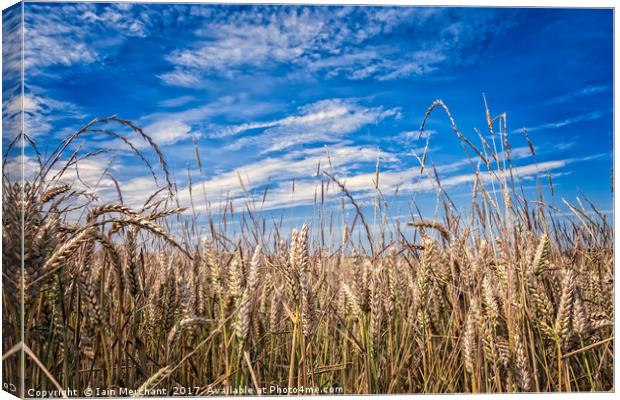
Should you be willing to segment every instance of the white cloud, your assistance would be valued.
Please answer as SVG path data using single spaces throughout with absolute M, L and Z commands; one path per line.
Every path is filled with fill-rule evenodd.
M 189 70 L 175 69 L 174 71 L 166 73 L 158 76 L 165 83 L 169 85 L 191 88 L 202 87 L 203 85 L 203 80 L 200 73 L 197 71 Z
M 149 32 L 149 14 L 132 12 L 133 6 L 129 4 L 108 4 L 102 5 L 81 3 L 79 4 L 27 4 L 28 12 L 25 12 L 24 65 L 30 75 L 36 75 L 46 73 L 46 67 L 53 66 L 69 66 L 77 64 L 89 65 L 102 59 L 106 50 L 117 46 L 127 37 L 145 37 Z M 107 35 L 107 40 L 101 40 L 101 34 Z
M 152 137 L 157 144 L 166 145 L 175 143 L 188 138 L 192 135 L 201 136 L 204 129 L 209 126 L 212 118 L 219 116 L 242 118 L 251 118 L 266 111 L 273 111 L 275 105 L 269 102 L 259 103 L 251 103 L 247 96 L 242 93 L 232 96 L 224 96 L 208 103 L 176 112 L 159 112 L 147 115 L 140 119 L 140 125 L 144 126 L 144 132 Z M 167 105 L 184 103 L 195 99 L 189 95 L 165 101 Z M 135 141 L 136 146 L 145 146 L 139 141 Z
M 464 11 L 456 13 L 440 8 L 384 7 L 253 6 L 233 7 L 174 5 L 148 7 L 138 4 L 81 4 L 28 4 L 30 11 L 26 16 L 26 65 L 32 75 L 44 73 L 48 66 L 90 65 L 104 59 L 129 37 L 147 37 L 154 33 L 167 35 L 172 20 L 175 28 L 193 33 L 193 37 L 183 39 L 181 47 L 171 50 L 166 59 L 172 68 L 158 76 L 167 84 L 195 88 L 203 86 L 208 77 L 229 77 L 248 76 L 275 66 L 285 65 L 298 72 L 328 76 L 341 75 L 351 79 L 372 79 L 386 80 L 426 74 L 445 64 L 462 62 L 464 50 L 501 26 L 503 22 L 491 21 L 492 11 L 472 13 Z M 390 34 L 402 27 L 405 35 L 394 41 Z
M 553 145 L 552 146 L 555 150 L 560 151 L 566 150 L 572 148 L 576 145 L 576 142 L 572 141 L 562 141 L 564 142 L 560 142 L 556 143 Z
M 393 193 L 397 187 L 400 194 L 427 192 L 434 192 L 438 189 L 435 181 L 424 177 L 420 177 L 418 168 L 393 172 L 381 172 L 379 179 L 380 187 L 384 194 Z M 359 200 L 366 199 L 375 196 L 375 172 L 349 176 L 339 177 L 339 181 L 345 184 L 346 188 Z M 535 175 L 541 171 L 548 171 L 562 168 L 572 160 L 559 160 L 517 167 L 512 171 L 523 179 Z M 316 182 L 306 180 L 297 182 L 295 187 L 294 206 L 312 204 L 316 187 Z M 476 176 L 472 173 L 454 175 L 441 180 L 442 187 L 446 189 L 474 183 Z M 291 192 L 281 191 L 271 192 L 268 204 L 270 208 L 279 208 L 289 206 L 291 202 Z M 496 179 L 494 175 L 483 172 L 478 176 L 486 182 Z M 497 174 L 501 178 L 506 177 L 508 172 Z
M 510 159 L 515 160 L 526 158 L 532 156 L 531 149 L 527 146 L 519 146 L 521 147 L 510 148 Z M 505 160 L 508 154 L 504 151 L 499 151 L 496 155 L 499 160 Z
M 395 141 L 399 143 L 404 144 L 418 141 L 419 140 L 424 140 L 430 136 L 436 134 L 438 131 L 430 129 L 425 129 L 421 135 L 419 130 L 415 130 L 403 131 L 397 134 L 393 139 Z
M 22 62 L 21 58 L 22 50 L 21 19 L 21 5 L 17 5 L 7 9 L 2 12 L 2 107 L 2 131 L 3 139 L 10 141 L 21 131 L 21 107 L 15 107 L 17 102 L 21 102 L 21 82 Z
M 22 156 L 21 153 L 17 154 L 13 153 L 14 154 L 9 154 L 7 158 L 2 160 L 4 164 L 2 173 L 9 182 L 16 182 L 21 181 L 22 177 L 25 179 L 33 179 L 35 175 L 32 171 L 36 171 L 37 165 L 36 160 L 27 156 Z
M 433 192 L 437 191 L 436 183 L 428 178 L 419 176 L 419 169 L 415 168 L 394 172 L 381 172 L 379 180 L 380 188 L 384 194 L 392 193 L 398 188 L 400 194 L 427 192 Z M 291 195 L 291 186 L 280 185 L 276 190 L 271 191 L 262 209 L 273 209 L 290 207 L 292 205 L 296 206 L 309 205 L 313 203 L 317 192 L 320 188 L 320 184 L 315 180 L 306 180 L 295 181 L 295 193 Z M 373 197 L 375 193 L 375 172 L 347 176 L 339 176 L 339 181 L 344 183 L 347 189 L 360 201 Z M 570 161 L 561 160 L 523 166 L 515 168 L 513 172 L 524 178 L 532 176 L 539 172 L 563 168 Z M 475 174 L 471 173 L 455 175 L 441 179 L 442 188 L 446 189 L 474 183 Z M 487 182 L 496 178 L 488 173 L 481 173 L 480 178 Z M 338 193 L 339 189 L 332 187 L 331 194 Z M 240 202 L 248 200 L 244 198 Z M 499 176 L 504 177 L 505 173 Z
M 232 77 L 239 68 L 272 65 L 276 63 L 289 62 L 301 56 L 313 46 L 325 24 L 308 9 L 297 7 L 286 7 L 274 12 L 259 8 L 233 13 L 223 13 L 209 20 L 202 29 L 196 30 L 197 40 L 187 49 L 177 49 L 167 56 L 167 60 L 175 67 L 173 71 L 160 75 L 161 79 L 166 83 L 182 86 L 193 86 L 199 83 L 203 74 L 216 74 Z
M 209 194 L 219 193 L 221 197 L 210 196 L 215 210 L 223 208 L 226 201 L 232 201 L 235 207 L 241 207 L 248 202 L 253 203 L 261 211 L 308 205 L 312 205 L 321 195 L 321 179 L 316 176 L 318 159 L 309 156 L 307 160 L 270 159 L 253 164 L 247 165 L 215 177 L 204 183 Z M 359 202 L 372 197 L 375 193 L 375 172 L 349 173 L 345 167 L 348 163 L 358 161 L 373 162 L 377 154 L 374 150 L 346 147 L 333 150 L 334 173 Z M 378 183 L 383 194 L 394 193 L 398 187 L 398 194 L 406 194 L 428 192 L 436 192 L 438 188 L 435 181 L 419 174 L 419 168 L 410 168 L 397 171 L 381 171 Z M 553 160 L 514 167 L 512 173 L 522 179 L 529 179 L 540 173 L 545 174 L 549 171 L 560 170 L 572 163 L 586 161 L 592 157 L 585 157 L 576 159 Z M 454 188 L 473 183 L 477 175 L 470 172 L 441 177 L 441 184 L 444 189 Z M 493 180 L 509 177 L 509 171 L 492 174 L 486 171 L 480 171 L 478 177 L 487 183 Z M 457 163 L 438 166 L 437 170 L 447 174 L 463 167 L 468 162 Z M 258 189 L 254 198 L 246 196 L 242 191 L 239 176 L 250 189 Z M 262 201 L 262 188 L 269 183 L 270 187 L 265 202 Z M 395 157 L 388 153 L 379 152 L 380 157 L 395 161 Z M 339 193 L 339 189 L 331 184 L 331 189 L 323 195 Z M 321 164 L 323 171 L 327 167 L 324 158 Z M 188 191 L 184 190 L 184 199 L 188 202 Z M 269 182 L 274 176 L 278 176 L 279 181 Z M 224 200 L 221 194 L 229 194 Z
M 62 161 L 51 169 L 46 177 L 48 181 L 54 179 L 54 185 L 63 184 L 70 184 L 73 190 L 86 192 L 97 197 L 99 203 L 120 203 L 115 184 L 108 174 L 115 175 L 123 172 L 126 166 L 119 164 L 116 159 L 110 159 L 108 154 L 86 159 L 82 159 L 65 170 Z M 140 208 L 151 194 L 155 193 L 159 188 L 151 176 L 140 176 L 124 180 L 118 179 L 121 190 L 124 204 L 136 209 Z M 5 173 L 17 180 L 21 175 L 22 163 L 24 168 L 24 179 L 31 180 L 40 173 L 39 166 L 34 158 L 27 155 L 23 157 L 20 155 L 6 160 Z M 80 212 L 71 214 L 70 218 L 76 219 L 80 217 Z
M 243 26 L 235 26 L 234 24 L 216 23 L 209 27 L 214 36 L 213 40 L 205 41 L 199 44 L 196 50 L 182 50 L 174 52 L 167 58 L 176 65 L 191 68 L 198 67 L 209 70 L 224 72 L 230 69 L 244 65 L 255 65 L 271 61 L 282 62 L 293 60 L 300 56 L 305 52 L 322 28 L 323 23 L 310 22 L 307 14 L 296 15 L 292 13 L 288 15 L 283 15 L 280 21 L 268 21 L 263 25 L 248 24 Z
M 21 12 L 21 7 L 17 5 L 2 11 L 2 60 L 3 82 L 3 90 L 5 92 L 9 83 L 13 85 L 20 83 L 22 66 L 21 53 L 22 55 Z
M 2 122 L 3 138 L 10 141 L 18 135 L 22 129 L 22 117 L 21 113 L 22 109 L 22 96 L 19 94 L 12 95 L 7 93 L 7 94 L 3 96 L 2 115 Z
M 398 116 L 398 109 L 385 109 L 381 107 L 366 107 L 361 105 L 354 100 L 338 99 L 327 99 L 300 107 L 297 114 L 273 121 L 244 124 L 225 128 L 210 136 L 214 138 L 219 138 L 236 135 L 248 131 L 259 129 L 266 129 L 260 134 L 241 138 L 228 145 L 228 149 L 237 150 L 249 146 L 256 147 L 264 153 L 283 150 L 296 145 L 320 142 L 327 143 L 332 143 L 345 135 L 356 131 L 366 125 L 375 124 L 386 118 Z
M 435 70 L 447 57 L 443 50 L 437 48 L 429 50 L 422 50 L 409 52 L 396 48 L 385 46 L 379 47 L 367 47 L 362 49 L 352 48 L 342 54 L 318 59 L 307 64 L 307 68 L 313 72 L 325 72 L 327 76 L 333 76 L 344 75 L 353 80 L 365 79 L 371 77 L 380 80 L 389 80 L 427 74 Z
M 265 185 L 270 185 L 269 193 L 265 204 L 261 209 L 275 208 L 282 200 L 283 193 L 288 193 L 288 201 L 290 200 L 292 181 L 299 182 L 299 192 L 296 185 L 294 198 L 306 198 L 311 191 L 303 182 L 318 182 L 316 177 L 319 166 L 324 169 L 332 168 L 339 171 L 346 171 L 355 163 L 374 163 L 378 157 L 385 162 L 394 162 L 398 161 L 394 155 L 368 147 L 352 146 L 335 146 L 329 149 L 317 148 L 288 152 L 280 157 L 268 157 L 219 174 L 207 180 L 194 182 L 194 192 L 200 192 L 204 189 L 212 201 L 217 204 L 222 197 L 230 196 L 242 202 L 247 200 L 244 195 L 241 185 L 240 178 L 248 191 L 263 190 Z M 180 202 L 189 203 L 189 189 L 182 189 L 179 194 Z
M 192 101 L 196 100 L 196 98 L 192 96 L 186 95 L 185 96 L 181 96 L 164 100 L 159 102 L 159 105 L 163 107 L 176 107 L 184 105 Z
M 610 85 L 590 85 L 576 91 L 555 97 L 550 99 L 543 103 L 545 105 L 551 105 L 560 103 L 564 103 L 574 99 L 590 95 L 604 92 L 610 90 Z
M 68 102 L 63 102 L 37 94 L 33 90 L 23 95 L 23 109 L 22 107 L 22 96 L 10 96 L 3 99 L 3 129 L 7 132 L 11 132 L 18 133 L 21 129 L 21 113 L 22 109 L 24 113 L 24 132 L 32 138 L 50 133 L 53 123 L 58 120 L 64 118 L 74 118 L 81 119 L 85 117 L 80 111 L 78 107 L 72 103 Z M 38 88 L 31 88 L 39 92 Z
M 125 204 L 134 209 L 140 209 L 151 195 L 160 189 L 151 176 L 139 176 L 120 182 L 123 199 Z M 111 188 L 109 188 L 106 195 L 107 198 L 113 198 L 117 200 L 116 191 Z M 164 196 L 167 192 L 163 192 Z
M 604 113 L 600 111 L 591 112 L 571 117 L 558 121 L 552 122 L 530 127 L 520 128 L 513 131 L 518 133 L 526 130 L 530 132 L 547 129 L 556 129 L 564 127 L 580 122 L 596 120 L 602 117 Z
M 420 175 L 419 167 L 399 169 L 400 161 L 396 155 L 372 148 L 348 145 L 338 145 L 331 148 L 317 148 L 294 150 L 277 157 L 268 157 L 216 175 L 204 181 L 194 180 L 194 193 L 206 192 L 213 210 L 222 210 L 226 201 L 232 201 L 235 207 L 243 207 L 248 201 L 261 211 L 313 204 L 321 195 L 322 171 L 327 170 L 334 173 L 346 186 L 349 191 L 362 201 L 374 195 L 374 164 L 378 155 L 381 160 L 382 170 L 380 174 L 379 183 L 382 192 L 386 194 L 394 193 L 397 188 L 400 194 L 437 191 L 436 182 L 425 175 Z M 446 189 L 473 183 L 475 179 L 475 173 L 457 173 L 470 165 L 469 160 L 465 159 L 449 164 L 438 165 L 436 169 L 441 175 L 442 186 Z M 514 167 L 513 172 L 524 179 L 546 171 L 559 170 L 570 164 L 584 159 L 564 159 Z M 513 159 L 524 159 L 529 153 L 529 147 L 518 147 L 511 150 Z M 182 204 L 189 204 L 189 192 L 187 188 L 180 191 L 179 198 Z M 489 181 L 498 177 L 488 172 L 482 171 L 478 174 L 482 180 Z M 331 184 L 330 194 L 336 193 L 340 190 Z M 263 202 L 262 196 L 265 186 L 269 187 L 266 197 Z M 309 118 L 310 122 L 321 118 Z M 241 181 L 248 192 L 243 191 Z M 330 155 L 330 163 L 327 157 L 327 150 Z M 499 178 L 505 177 L 501 172 Z M 244 129 L 250 129 L 247 125 Z
M 68 66 L 75 63 L 81 63 L 88 64 L 94 62 L 97 58 L 96 52 L 83 41 L 83 34 L 88 32 L 88 27 L 75 23 L 81 12 L 90 7 L 86 7 L 76 7 L 34 6 L 38 12 L 26 13 L 25 18 L 25 68 L 32 74 L 40 73 L 43 68 L 52 65 L 63 65 Z
M 222 76 L 230 78 L 250 74 L 279 65 L 285 65 L 308 74 L 320 74 L 329 77 L 341 75 L 351 79 L 372 79 L 388 80 L 426 74 L 438 68 L 441 63 L 462 62 L 460 52 L 493 29 L 499 29 L 500 24 L 488 24 L 488 17 L 478 13 L 476 17 L 464 12 L 460 14 L 468 23 L 462 23 L 455 14 L 443 9 L 400 7 L 246 7 L 242 9 L 221 11 L 210 14 L 203 27 L 197 30 L 194 42 L 173 51 L 166 57 L 174 69 L 159 76 L 165 83 L 193 88 L 209 76 Z M 388 35 L 401 26 L 407 26 L 407 34 L 412 40 L 398 42 L 382 39 L 382 45 L 378 46 L 375 39 L 382 35 Z
M 146 126 L 142 129 L 149 134 L 156 144 L 163 145 L 171 144 L 188 137 L 191 131 L 191 126 L 179 120 L 159 120 Z

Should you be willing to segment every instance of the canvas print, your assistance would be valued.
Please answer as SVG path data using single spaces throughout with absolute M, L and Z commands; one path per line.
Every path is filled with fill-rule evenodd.
M 2 390 L 18 397 L 67 397 L 301 395 L 614 391 L 613 132 L 613 9 L 132 3 L 24 2 L 2 10 L 2 104 Z

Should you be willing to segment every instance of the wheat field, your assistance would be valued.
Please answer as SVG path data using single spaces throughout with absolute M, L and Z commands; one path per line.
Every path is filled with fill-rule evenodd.
M 320 194 L 314 204 L 319 216 L 290 230 L 265 220 L 251 208 L 227 212 L 242 222 L 242 234 L 230 237 L 223 221 L 198 215 L 206 206 L 196 197 L 188 210 L 175 203 L 175 184 L 161 149 L 136 124 L 114 117 L 95 120 L 64 140 L 50 156 L 41 158 L 34 179 L 21 183 L 3 174 L 3 382 L 21 380 L 21 353 L 25 359 L 22 394 L 27 397 L 93 394 L 103 396 L 250 394 L 340 394 L 598 391 L 613 391 L 613 227 L 602 212 L 585 198 L 549 203 L 554 191 L 551 177 L 541 170 L 536 195 L 527 197 L 511 159 L 507 134 L 498 130 L 487 109 L 488 133 L 472 140 L 460 132 L 442 101 L 434 102 L 421 125 L 436 110 L 448 113 L 457 140 L 470 156 L 476 177 L 467 209 L 458 209 L 434 170 L 426 164 L 429 140 L 420 159 L 420 175 L 436 187 L 438 212 L 431 218 L 413 214 L 406 224 L 388 218 L 387 198 L 380 190 L 381 170 L 375 172 L 376 202 L 363 206 L 335 171 L 321 170 L 321 188 L 337 200 L 331 207 Z M 127 129 L 150 146 L 145 150 L 132 148 L 137 155 L 150 150 L 158 162 L 156 174 L 162 187 L 139 209 L 121 203 L 103 203 L 61 178 L 78 157 L 70 152 L 72 142 L 94 132 L 114 134 L 114 127 Z M 20 134 L 13 145 L 23 140 L 31 151 L 37 146 Z M 23 212 L 24 270 L 20 271 Z M 340 238 L 336 247 L 324 239 L 335 234 Z M 24 342 L 20 338 L 22 292 Z M 353 210 L 355 218 L 343 220 L 345 210 Z

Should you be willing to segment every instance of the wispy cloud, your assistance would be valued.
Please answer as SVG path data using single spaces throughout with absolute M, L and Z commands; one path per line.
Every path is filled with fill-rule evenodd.
M 292 182 L 284 181 L 269 190 L 268 195 L 264 202 L 259 196 L 252 198 L 242 195 L 231 198 L 234 204 L 240 206 L 247 202 L 257 202 L 260 206 L 260 211 L 309 205 L 321 198 L 321 180 L 317 178 L 295 179 L 294 192 Z M 407 169 L 393 172 L 381 172 L 379 180 L 381 191 L 385 194 L 395 193 L 397 187 L 399 195 L 434 192 L 438 189 L 435 181 L 419 175 L 419 169 Z M 375 173 L 342 174 L 342 170 L 338 175 L 340 181 L 344 183 L 348 190 L 360 201 L 374 197 L 376 194 L 374 181 Z M 534 176 L 542 171 L 550 171 L 563 168 L 574 160 L 558 160 L 526 165 L 514 168 L 512 172 L 524 179 Z M 468 184 L 473 184 L 476 178 L 475 173 L 463 173 L 441 178 L 441 184 L 444 189 L 454 188 Z M 486 172 L 481 172 L 477 177 L 487 182 L 498 177 Z M 336 194 L 340 191 L 332 185 L 330 191 L 322 194 L 326 196 Z M 503 177 L 500 172 L 499 177 Z
M 327 99 L 300 107 L 297 114 L 273 121 L 252 123 L 248 123 L 224 128 L 210 136 L 214 138 L 220 138 L 237 135 L 246 132 L 261 129 L 265 130 L 256 135 L 246 136 L 234 141 L 226 147 L 230 150 L 237 150 L 249 146 L 255 147 L 266 153 L 286 149 L 296 145 L 320 142 L 329 143 L 339 140 L 342 136 L 356 131 L 364 126 L 377 123 L 386 118 L 398 116 L 399 110 L 394 108 L 386 109 L 382 107 L 367 107 L 360 104 L 354 99 Z
M 203 131 L 209 128 L 212 124 L 212 119 L 219 116 L 231 117 L 247 119 L 257 117 L 265 112 L 272 111 L 277 107 L 274 103 L 267 102 L 259 103 L 253 102 L 242 93 L 240 94 L 223 96 L 215 100 L 192 107 L 173 112 L 167 111 L 162 111 L 150 114 L 141 118 L 140 122 L 144 127 L 144 131 L 153 137 L 158 144 L 169 145 L 190 138 L 192 135 L 196 137 L 203 135 Z M 165 105 L 184 104 L 195 99 L 189 96 L 165 100 Z M 137 142 L 140 147 L 145 144 Z
M 195 96 L 186 95 L 159 101 L 159 105 L 163 107 L 175 107 L 182 106 L 190 102 L 197 100 Z
M 159 75 L 166 84 L 190 87 L 198 85 L 209 76 L 221 76 L 230 78 L 282 65 L 291 69 L 328 77 L 341 76 L 354 80 L 370 78 L 380 80 L 389 80 L 424 74 L 434 71 L 443 63 L 461 62 L 460 53 L 493 30 L 498 30 L 500 25 L 488 23 L 488 15 L 480 13 L 473 17 L 465 12 L 458 16 L 443 9 L 391 7 L 346 7 L 330 8 L 281 6 L 277 7 L 244 7 L 233 11 L 212 13 L 203 27 L 197 30 L 194 42 L 169 54 L 167 59 L 173 67 L 172 71 Z M 405 42 L 392 40 L 389 35 L 401 27 L 416 39 Z M 381 44 L 376 43 L 379 36 Z
M 546 123 L 534 126 L 521 128 L 514 130 L 513 132 L 521 133 L 526 130 L 529 132 L 548 129 L 556 129 L 561 128 L 580 122 L 596 120 L 602 117 L 604 113 L 600 111 L 595 111 L 583 114 L 557 121 L 553 122 Z
M 223 198 L 235 199 L 239 202 L 244 202 L 249 200 L 242 188 L 242 182 L 246 190 L 258 196 L 268 186 L 268 195 L 265 201 L 261 206 L 261 211 L 280 207 L 289 204 L 291 199 L 307 201 L 310 197 L 314 198 L 315 183 L 320 182 L 321 170 L 331 169 L 346 173 L 355 165 L 366 163 L 370 164 L 376 162 L 377 157 L 385 163 L 391 163 L 399 161 L 395 155 L 369 147 L 337 145 L 328 149 L 319 147 L 315 148 L 288 152 L 278 157 L 267 157 L 262 159 L 216 175 L 206 180 L 194 181 L 195 193 L 204 191 L 209 194 L 212 204 L 216 210 Z M 180 190 L 179 196 L 180 202 L 189 202 L 189 189 Z M 294 184 L 295 190 L 291 192 Z
M 268 157 L 217 175 L 207 180 L 194 184 L 199 188 L 204 185 L 205 192 L 210 194 L 211 205 L 216 209 L 222 209 L 228 200 L 238 207 L 248 202 L 253 204 L 261 211 L 310 205 L 327 194 L 327 187 L 323 185 L 322 171 L 327 170 L 335 174 L 338 178 L 359 201 L 375 196 L 375 172 L 366 168 L 351 168 L 352 164 L 358 163 L 374 164 L 378 156 L 383 167 L 379 180 L 379 186 L 383 194 L 392 194 L 398 191 L 399 195 L 433 192 L 438 190 L 436 181 L 420 174 L 418 167 L 400 168 L 398 155 L 374 149 L 355 146 L 337 146 L 329 149 L 329 164 L 326 150 L 320 148 L 289 152 L 279 157 Z M 465 159 L 453 163 L 437 165 L 436 169 L 441 176 L 441 184 L 444 189 L 454 188 L 473 183 L 477 174 L 462 171 L 470 167 L 469 161 Z M 562 170 L 569 164 L 587 161 L 598 156 L 553 160 L 516 166 L 512 170 L 512 174 L 523 179 L 528 179 L 542 173 Z M 488 182 L 495 179 L 507 177 L 508 171 L 491 173 L 483 170 L 478 172 L 478 178 Z M 514 148 L 515 159 L 524 159 L 529 148 Z M 184 188 L 179 197 L 182 202 L 189 202 L 189 190 Z M 340 191 L 332 185 L 329 193 L 337 193 Z M 268 186 L 267 197 L 261 198 L 266 186 Z M 242 190 L 242 184 L 247 191 Z
M 157 120 L 157 121 L 147 125 L 143 128 L 153 139 L 158 145 L 168 145 L 187 138 L 192 130 L 191 126 L 181 120 L 169 119 L 171 120 Z
M 24 116 L 24 130 L 26 134 L 33 138 L 40 137 L 51 133 L 52 128 L 56 122 L 65 119 L 72 119 L 77 120 L 82 119 L 86 116 L 75 104 L 65 101 L 61 101 L 39 94 L 40 90 L 32 86 L 29 91 L 22 96 L 11 96 L 3 98 L 3 127 L 6 131 L 15 133 L 21 131 L 21 113 L 23 110 Z
M 79 4 L 27 4 L 29 11 L 25 15 L 25 32 L 24 65 L 30 75 L 47 74 L 46 68 L 52 66 L 88 65 L 102 60 L 107 50 L 118 48 L 119 43 L 128 37 L 144 37 L 149 33 L 147 13 L 132 13 L 133 4 L 114 4 L 100 5 L 89 3 Z M 109 39 L 101 40 L 101 34 L 107 35 Z
M 3 140 L 11 141 L 14 137 L 18 135 L 21 129 L 21 109 L 20 105 L 22 88 L 21 83 L 22 62 L 21 58 L 22 50 L 21 19 L 21 9 L 19 4 L 2 11 L 2 126 L 2 132 Z
M 110 158 L 109 154 L 104 154 L 86 159 L 76 159 L 70 167 L 64 168 L 64 163 L 59 163 L 49 171 L 47 178 L 56 177 L 55 184 L 69 184 L 75 191 L 82 191 L 93 197 L 95 202 L 116 204 L 120 202 L 114 181 L 110 176 L 115 176 L 122 188 L 122 200 L 126 205 L 135 209 L 139 209 L 151 195 L 159 189 L 158 185 L 151 176 L 142 175 L 130 177 L 123 176 L 123 171 L 129 167 L 123 164 L 115 157 Z M 22 157 L 20 154 L 7 160 L 4 173 L 15 176 L 21 176 L 21 170 L 23 165 L 26 180 L 33 180 L 39 172 L 39 167 L 35 158 L 27 155 Z M 80 217 L 81 209 L 76 213 L 71 213 L 70 218 L 76 219 Z
M 383 46 L 381 47 L 367 47 L 361 50 L 353 48 L 342 54 L 320 58 L 315 61 L 310 61 L 306 67 L 310 72 L 322 72 L 328 77 L 343 75 L 353 80 L 359 80 L 369 78 L 375 78 L 379 80 L 389 80 L 411 76 L 422 75 L 436 70 L 441 63 L 448 57 L 438 48 L 430 50 L 423 50 L 408 52 L 403 52 L 397 48 Z
M 420 134 L 420 130 L 413 130 L 403 131 L 397 134 L 392 140 L 402 144 L 413 143 L 420 140 L 424 140 L 430 136 L 435 135 L 438 131 L 431 129 L 426 129 Z
M 569 102 L 575 99 L 590 95 L 601 93 L 608 91 L 612 88 L 608 85 L 590 85 L 581 89 L 562 95 L 552 98 L 548 100 L 543 103 L 545 105 L 552 105 Z
M 19 5 L 15 6 L 2 11 L 2 52 L 3 92 L 6 92 L 7 88 L 6 86 L 10 83 L 14 85 L 20 82 L 22 66 L 21 57 L 22 52 L 21 17 L 21 9 Z

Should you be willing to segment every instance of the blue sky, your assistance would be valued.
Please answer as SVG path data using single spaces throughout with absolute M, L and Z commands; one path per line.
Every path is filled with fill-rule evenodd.
M 178 185 L 180 203 L 188 205 L 188 171 L 197 192 L 195 201 L 201 205 L 204 192 L 217 210 L 223 197 L 235 198 L 239 208 L 253 195 L 259 199 L 256 209 L 268 215 L 307 218 L 321 178 L 316 176 L 318 162 L 327 170 L 326 145 L 332 162 L 330 168 L 364 204 L 370 204 L 374 193 L 372 180 L 378 156 L 381 173 L 380 187 L 393 203 L 393 215 L 407 214 L 412 198 L 420 203 L 423 212 L 432 213 L 435 199 L 434 188 L 418 171 L 423 142 L 416 133 L 427 108 L 439 97 L 448 105 L 462 133 L 479 144 L 474 127 L 487 135 L 483 92 L 493 116 L 504 113 L 516 163 L 531 194 L 534 190 L 537 170 L 553 174 L 556 205 L 583 193 L 605 211 L 611 209 L 611 144 L 613 132 L 612 49 L 613 15 L 611 10 L 559 9 L 367 7 L 333 7 L 129 4 L 25 4 L 26 129 L 44 153 L 54 148 L 60 139 L 94 118 L 115 115 L 137 122 L 162 148 Z M 157 188 L 141 161 L 126 151 L 111 159 L 109 154 L 81 162 L 81 180 L 93 183 L 101 198 L 115 198 L 113 182 L 101 173 L 107 169 L 120 181 L 126 203 L 138 205 Z M 466 205 L 472 185 L 472 169 L 443 112 L 435 111 L 426 127 L 430 133 L 430 157 L 449 192 Z M 81 142 L 83 151 L 122 146 L 117 141 L 96 134 Z M 527 128 L 538 153 L 533 160 L 520 130 Z M 201 172 L 195 163 L 194 142 L 198 146 L 203 165 Z M 155 160 L 143 143 L 134 137 L 133 142 Z M 265 187 L 269 187 L 267 201 L 260 202 Z M 247 192 L 240 189 L 240 176 Z

